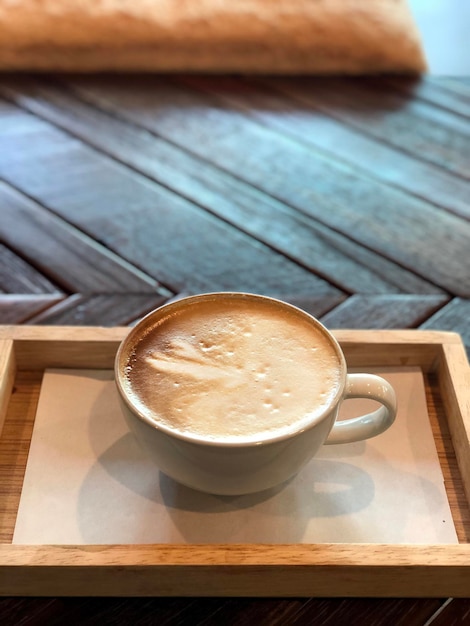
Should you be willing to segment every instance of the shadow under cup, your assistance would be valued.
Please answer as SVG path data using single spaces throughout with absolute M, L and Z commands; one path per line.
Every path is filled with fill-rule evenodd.
M 296 474 L 315 454 L 322 444 L 356 441 L 380 434 L 393 423 L 396 412 L 395 395 L 387 380 L 368 374 L 347 374 L 344 356 L 337 341 L 319 321 L 294 306 L 269 297 L 237 292 L 222 292 L 190 296 L 156 309 L 141 320 L 121 343 L 115 361 L 115 378 L 124 416 L 129 427 L 143 448 L 163 472 L 180 483 L 198 490 L 220 495 L 240 495 L 264 490 L 282 484 Z M 341 401 L 349 397 L 365 397 L 380 401 L 381 407 L 372 413 L 354 419 L 335 422 Z

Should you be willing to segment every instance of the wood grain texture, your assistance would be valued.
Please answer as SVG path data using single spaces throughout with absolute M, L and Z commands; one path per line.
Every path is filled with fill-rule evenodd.
M 461 474 L 464 489 L 470 504 L 470 398 L 468 392 L 470 388 L 470 370 L 467 357 L 463 346 L 443 344 L 443 357 L 439 364 L 439 377 L 440 391 L 448 411 L 448 424 Z
M 448 92 L 459 100 L 463 98 L 465 102 L 470 101 L 470 82 L 469 77 L 463 76 L 441 77 L 432 76 L 428 77 L 428 82 L 429 82 L 440 89 Z
M 168 598 L 24 598 L 0 598 L 0 611 L 6 626 L 33 626 L 61 626 L 66 623 L 74 625 L 95 626 L 99 623 L 108 625 L 131 624 L 138 626 L 150 626 L 156 622 L 162 626 L 170 626 L 175 623 L 182 624 L 194 624 L 207 618 L 210 611 L 217 612 L 216 604 L 221 600 L 192 599 Z
M 11 250 L 4 245 L 0 243 L 0 292 L 4 292 L 16 294 L 37 294 L 46 293 L 57 294 L 61 293 L 58 287 L 53 284 L 48 278 L 39 272 Z
M 417 98 L 467 118 L 470 118 L 470 91 L 464 92 L 462 86 L 456 90 L 452 90 L 452 83 L 446 85 L 446 81 L 438 80 L 431 78 L 418 79 L 390 76 L 377 81 L 378 86 L 386 87 L 391 86 L 408 97 Z
M 462 505 L 459 477 L 452 462 L 452 446 L 447 438 L 440 453 L 447 462 L 442 465 L 455 522 L 462 544 L 442 546 L 396 546 L 362 545 L 359 553 L 356 546 L 341 545 L 289 546 L 193 546 L 189 552 L 185 546 L 155 546 L 35 547 L 9 545 L 25 467 L 42 371 L 18 373 L 7 414 L 4 432 L 0 440 L 0 489 L 3 494 L 1 514 L 4 545 L 0 546 L 0 571 L 1 589 L 6 593 L 115 595 L 180 595 L 184 579 L 184 595 L 239 595 L 334 596 L 374 594 L 382 596 L 397 595 L 410 596 L 423 594 L 438 597 L 442 594 L 464 595 L 470 583 L 468 536 L 470 520 L 467 501 Z M 43 359 L 43 366 L 54 364 L 61 351 L 64 365 L 76 366 L 80 357 L 82 367 L 109 365 L 119 337 L 123 337 L 127 329 L 109 328 L 32 327 L 20 326 L 0 329 L 14 338 L 18 365 L 32 363 L 24 351 L 34 352 Z M 383 341 L 403 338 L 405 331 L 337 331 L 345 349 L 355 340 L 363 348 L 366 337 L 381 346 L 382 356 L 389 353 Z M 448 347 L 464 351 L 457 335 L 420 331 L 407 331 L 408 337 L 420 345 L 426 362 L 426 352 L 433 344 L 438 351 L 444 338 Z M 453 419 L 453 412 L 444 404 L 430 401 L 429 409 L 434 431 L 444 433 L 442 420 Z M 439 394 L 437 378 L 427 377 L 428 398 Z M 453 376 L 461 371 L 462 365 L 453 364 Z M 452 364 L 455 356 L 450 350 L 448 358 Z M 102 356 L 108 352 L 105 363 Z
M 460 429 L 467 440 L 460 449 L 468 448 L 468 427 L 462 427 L 462 413 L 459 407 L 452 409 L 452 399 L 445 400 L 442 389 L 435 374 L 427 374 L 426 397 L 430 420 L 437 451 L 445 482 L 447 495 L 453 514 L 459 540 L 466 543 L 470 542 L 470 511 L 468 489 L 468 477 L 468 461 L 462 458 L 458 460 L 456 454 L 459 449 L 458 442 L 454 445 L 455 438 L 452 433 Z M 457 485 L 455 489 L 450 487 L 452 482 Z
M 62 301 L 55 306 L 51 307 L 28 320 L 28 324 L 81 325 L 121 326 L 126 325 L 166 302 L 166 297 L 159 294 L 107 294 L 91 295 L 75 294 Z
M 59 367 L 113 369 L 115 355 L 119 344 L 129 331 L 127 327 L 115 327 L 53 326 L 49 327 L 41 326 L 0 326 L 0 339 L 14 339 L 16 363 L 19 369 L 31 371 L 42 371 L 47 367 Z
M 97 92 L 127 119 L 181 146 L 189 147 L 192 153 L 217 165 L 333 229 L 445 289 L 463 297 L 470 292 L 470 262 L 466 253 L 470 236 L 470 223 L 372 179 L 358 175 L 357 171 L 301 144 L 257 124 L 247 116 L 217 99 L 215 95 L 198 92 L 167 82 L 159 82 L 158 92 L 152 89 L 148 78 L 133 78 L 127 81 L 89 86 L 89 79 L 85 79 L 88 94 Z
M 9 402 L 4 425 L 0 440 L 0 541 L 3 543 L 11 541 L 18 508 L 32 433 L 43 372 L 42 371 L 30 372 L 17 371 L 14 382 L 14 387 Z
M 416 158 L 344 124 L 330 115 L 327 107 L 320 107 L 315 98 L 315 91 L 304 88 L 303 81 L 278 78 L 267 78 L 262 81 L 222 77 L 203 77 L 187 76 L 178 80 L 197 89 L 210 91 L 244 111 L 259 122 L 318 150 L 326 152 L 329 156 L 360 170 L 365 174 L 440 206 L 462 217 L 469 217 L 468 186 L 466 182 L 439 167 Z
M 261 599 L 256 603 L 231 599 L 226 601 L 218 611 L 204 620 L 204 625 L 233 624 L 253 624 L 282 626 L 286 624 L 293 625 L 318 624 L 325 626 L 343 626 L 354 623 L 353 615 L 360 614 L 364 617 L 364 624 L 372 624 L 376 626 L 422 626 L 442 605 L 442 600 L 436 599 L 428 600 L 366 599 L 347 599 L 349 600 L 311 598 L 306 603 L 298 599 L 286 599 L 280 600 Z M 210 613 L 211 607 L 208 600 L 205 610 Z M 197 604 L 192 610 L 197 611 Z
M 11 182 L 95 238 L 100 238 L 107 246 L 175 291 L 183 290 L 194 293 L 200 291 L 227 290 L 253 291 L 264 293 L 339 293 L 329 283 L 209 214 L 177 195 L 101 155 L 47 124 L 18 111 L 19 117 L 28 116 L 33 130 L 41 135 L 41 141 L 35 142 L 36 149 L 22 152 L 20 143 L 15 143 L 15 138 L 7 137 L 10 146 L 22 161 L 20 168 L 0 154 L 0 172 Z M 51 162 L 61 166 L 68 174 L 62 185 L 57 180 Z M 27 175 L 34 163 L 34 176 Z M 37 154 L 41 149 L 47 151 L 46 155 Z
M 443 607 L 442 611 L 438 613 L 432 622 L 433 626 L 465 626 L 470 620 L 470 598 L 454 598 Z
M 328 328 L 411 328 L 416 327 L 444 305 L 449 300 L 444 296 L 387 295 L 379 296 L 367 296 L 356 294 L 346 300 L 322 317 L 322 321 Z
M 293 305 L 303 310 L 317 318 L 319 318 L 331 310 L 344 301 L 345 296 L 312 296 L 303 298 L 293 295 L 286 295 L 283 299 Z
M 345 291 L 367 293 L 386 293 L 403 291 L 428 293 L 439 292 L 438 288 L 350 239 L 267 195 L 229 173 L 175 145 L 135 127 L 134 120 L 130 124 L 103 113 L 73 96 L 56 85 L 37 80 L 16 80 L 9 84 L 8 92 L 18 103 L 120 161 L 189 199 L 212 213 L 304 266 Z
M 328 110 L 328 114 L 357 129 L 421 160 L 429 162 L 466 179 L 470 177 L 467 145 L 469 132 L 467 121 L 459 115 L 397 92 L 383 89 L 380 84 L 365 80 L 354 80 L 331 78 L 319 80 L 308 78 L 301 82 L 306 92 L 313 97 L 316 104 Z
M 0 436 L 2 432 L 7 410 L 9 404 L 15 376 L 16 372 L 16 365 L 13 342 L 12 340 L 1 340 L 0 343 Z
M 468 352 L 470 355 L 470 329 L 469 325 L 470 315 L 470 299 L 453 298 L 445 307 L 443 307 L 422 324 L 422 328 L 440 330 L 447 330 L 451 329 L 460 334 L 464 343 L 467 347 Z
M 62 300 L 62 296 L 49 294 L 40 295 L 10 294 L 0 294 L 0 324 L 18 324 L 23 323 L 28 319 L 32 318 L 40 312 L 51 307 Z
M 354 622 L 354 615 L 366 615 L 369 623 L 375 626 L 422 626 L 444 602 L 438 599 L 300 599 L 239 598 L 235 599 L 195 598 L 86 598 L 31 598 L 27 599 L 9 598 L 0 598 L 0 611 L 6 620 L 5 624 L 28 626 L 34 624 L 46 624 L 50 626 L 60 626 L 65 623 L 95 626 L 99 620 L 107 625 L 130 624 L 137 626 L 148 626 L 158 621 L 159 626 L 187 625 L 202 624 L 206 626 L 224 624 L 228 626 L 258 624 L 262 626 L 275 626 L 312 624 L 326 626 L 343 626 Z
M 361 564 L 357 563 L 357 549 L 339 544 L 309 546 L 302 550 L 299 546 L 242 546 L 192 546 L 191 551 L 185 546 L 114 546 L 77 548 L 72 546 L 23 546 L 2 544 L 0 548 L 0 572 L 1 590 L 6 595 L 66 595 L 179 596 L 183 594 L 188 596 L 335 597 L 374 595 L 380 597 L 440 597 L 444 594 L 462 598 L 467 595 L 470 576 L 468 570 L 469 545 L 435 546 L 388 546 L 361 544 Z
M 142 194 L 132 181 L 136 172 L 189 201 L 196 210 L 211 213 L 215 221 L 246 235 L 258 247 L 269 248 L 269 258 L 281 256 L 340 291 L 320 294 L 313 283 L 299 293 L 297 282 L 282 281 L 278 292 L 268 262 L 258 268 L 250 284 L 269 282 L 269 291 L 321 316 L 335 309 L 349 294 L 459 296 L 440 306 L 422 325 L 459 332 L 468 345 L 468 270 L 455 264 L 468 258 L 468 232 L 463 219 L 447 220 L 448 215 L 468 219 L 468 114 L 470 83 L 468 79 L 427 77 L 416 89 L 396 77 L 371 81 L 331 81 L 268 79 L 258 80 L 182 77 L 173 83 L 160 77 L 34 77 L 0 77 L 4 95 L 24 110 L 0 100 L 0 174 L 52 215 L 52 212 L 135 269 L 172 286 L 167 295 L 210 289 L 215 285 L 238 283 L 230 276 L 227 283 L 194 259 L 211 244 L 217 246 L 212 258 L 226 269 L 238 237 L 213 242 L 226 228 L 216 229 L 198 239 L 204 221 L 196 221 L 191 251 L 175 262 L 164 243 L 161 256 L 140 243 L 143 229 L 148 241 L 161 224 L 142 215 L 140 207 L 147 202 L 154 213 L 167 202 L 175 214 L 179 210 L 167 197 Z M 442 605 L 440 600 L 169 598 L 56 598 L 0 598 L 1 624 L 126 623 L 231 623 L 281 623 L 423 625 Z M 395 331 L 396 344 L 374 334 L 359 336 L 368 346 L 354 344 L 349 330 L 337 330 L 350 363 L 424 364 L 433 429 L 461 541 L 468 543 L 468 510 L 442 396 L 432 372 L 442 356 L 439 342 L 458 345 L 456 335 L 423 331 L 424 344 L 412 331 Z M 38 232 L 19 221 L 16 234 L 26 227 L 28 238 L 16 248 L 14 227 L 6 241 L 0 233 L 0 292 L 38 295 L 62 288 L 55 280 L 61 269 L 51 256 L 42 267 L 35 259 Z M 69 328 L 48 326 L 55 339 L 48 350 L 35 327 L 21 327 L 24 337 L 17 340 L 18 363 L 39 368 L 27 383 L 32 399 L 46 361 L 61 364 L 69 358 L 80 366 L 87 364 L 76 348 Z M 99 339 L 86 345 L 102 367 L 109 366 L 125 329 L 109 329 Z M 433 623 L 466 623 L 468 603 L 452 599 Z M 426 306 L 403 307 L 403 323 L 417 323 Z M 177 218 L 171 231 L 164 220 L 164 238 L 179 238 Z M 94 315 L 90 298 L 85 314 L 101 323 L 98 304 Z M 401 321 L 388 310 L 382 320 L 392 325 Z M 72 320 L 80 309 L 64 307 L 63 316 Z M 90 297 L 84 287 L 70 302 Z M 146 294 L 129 286 L 118 293 Z M 0 440 L 11 457 L 12 441 Z M 104 305 L 103 316 L 112 316 L 112 311 Z M 118 290 L 111 286 L 106 295 L 114 296 Z M 71 283 L 64 291 L 78 291 Z M 122 168 L 107 164 L 120 161 Z M 0 205 L 0 229 L 4 208 Z M 73 344 L 64 350 L 65 339 Z
M 158 290 L 159 284 L 92 239 L 9 186 L 0 182 L 0 201 L 2 205 L 2 218 L 0 222 L 0 235 L 11 247 L 19 250 L 64 288 L 72 291 L 105 292 L 150 292 Z M 51 171 L 52 175 L 56 176 L 55 171 Z

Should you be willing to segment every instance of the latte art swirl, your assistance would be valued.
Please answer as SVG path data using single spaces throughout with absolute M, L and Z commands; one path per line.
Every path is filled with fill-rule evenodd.
M 129 357 L 126 369 L 126 385 L 138 409 L 157 423 L 198 438 L 222 441 L 261 441 L 268 436 L 285 434 L 310 422 L 328 407 L 340 384 L 341 365 L 334 347 L 326 335 L 295 310 L 279 305 L 274 301 L 217 300 L 198 302 L 195 306 L 168 314 L 147 331 L 137 343 Z
M 231 386 L 242 385 L 246 380 L 246 372 L 240 370 L 240 368 L 228 365 L 217 364 L 217 359 L 208 354 L 198 350 L 197 347 L 180 339 L 178 339 L 169 345 L 168 353 L 159 353 L 157 352 L 146 357 L 146 362 L 153 368 L 159 372 L 163 372 L 169 375 L 187 377 L 195 380 L 206 381 L 210 380 Z

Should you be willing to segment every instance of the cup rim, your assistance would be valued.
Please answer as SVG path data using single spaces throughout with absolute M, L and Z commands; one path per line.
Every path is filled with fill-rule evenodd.
M 228 291 L 217 291 L 186 296 L 166 303 L 148 313 L 137 322 L 121 342 L 116 353 L 114 364 L 114 373 L 115 381 L 120 397 L 135 418 L 145 423 L 155 430 L 163 433 L 172 438 L 196 445 L 220 448 L 242 448 L 263 446 L 290 439 L 312 428 L 332 413 L 343 396 L 346 383 L 347 367 L 343 352 L 336 338 L 319 320 L 309 313 L 294 305 L 277 298 L 248 292 Z M 301 423 L 298 427 L 286 432 L 256 439 L 228 441 L 184 433 L 171 428 L 144 413 L 129 397 L 123 384 L 123 367 L 134 338 L 150 326 L 170 309 L 177 309 L 185 306 L 191 302 L 209 300 L 219 298 L 250 299 L 270 301 L 282 307 L 294 310 L 317 328 L 329 341 L 334 349 L 340 365 L 340 381 L 335 394 L 329 403 L 322 412 L 312 417 L 310 421 Z

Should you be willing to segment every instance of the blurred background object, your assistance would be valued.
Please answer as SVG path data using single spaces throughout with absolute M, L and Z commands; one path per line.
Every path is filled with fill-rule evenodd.
M 406 0 L 275 0 L 239 0 L 235 3 L 212 0 L 112 0 L 97 2 L 90 0 L 16 0 L 12 2 L 4 0 L 0 3 L 0 67 L 7 70 L 120 71 L 187 71 L 265 73 L 325 73 L 370 74 L 382 72 L 421 73 L 426 67 L 418 31 Z

